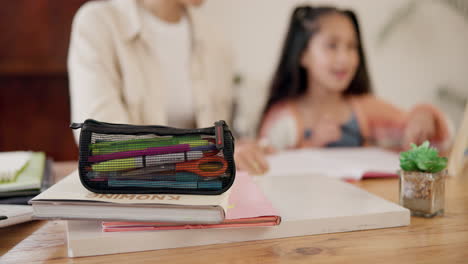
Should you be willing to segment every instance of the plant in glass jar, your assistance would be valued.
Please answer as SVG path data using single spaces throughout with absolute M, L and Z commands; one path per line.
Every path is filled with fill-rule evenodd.
M 430 142 L 426 141 L 419 146 L 411 143 L 411 149 L 405 152 L 400 153 L 400 165 L 401 169 L 399 173 L 400 177 L 399 187 L 400 189 L 400 204 L 410 210 L 412 215 L 416 216 L 431 217 L 444 214 L 444 209 L 445 183 L 447 159 L 439 156 L 437 149 L 430 147 Z

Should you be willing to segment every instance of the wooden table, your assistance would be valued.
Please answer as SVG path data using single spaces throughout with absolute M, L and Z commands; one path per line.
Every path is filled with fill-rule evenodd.
M 146 263 L 201 263 L 205 264 L 218 263 L 366 263 L 468 263 L 468 168 L 462 175 L 448 179 L 446 190 L 446 216 L 427 219 L 412 217 L 410 226 L 404 227 L 288 238 L 270 240 L 162 250 L 78 258 L 67 258 L 66 249 L 65 226 L 64 221 L 36 221 L 0 229 L 0 263 Z M 377 179 L 357 182 L 356 185 L 388 200 L 398 202 L 398 179 Z M 77 166 L 73 163 L 57 163 L 54 169 L 57 179 L 66 175 Z

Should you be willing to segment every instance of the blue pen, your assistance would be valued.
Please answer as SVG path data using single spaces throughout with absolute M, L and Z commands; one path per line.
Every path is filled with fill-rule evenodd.
M 211 189 L 218 190 L 222 188 L 222 182 L 216 180 L 212 181 L 190 182 L 165 181 L 151 181 L 129 180 L 124 181 L 122 180 L 114 180 L 110 179 L 108 182 L 108 187 L 132 187 L 155 188 L 170 188 L 175 189 L 173 188 L 184 189 Z

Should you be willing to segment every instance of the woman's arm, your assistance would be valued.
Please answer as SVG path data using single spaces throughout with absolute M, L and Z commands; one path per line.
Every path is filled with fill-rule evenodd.
M 82 6 L 75 16 L 73 23 L 68 58 L 68 66 L 71 103 L 72 121 L 77 122 L 81 122 L 88 118 L 92 118 L 102 121 L 121 123 L 129 123 L 129 116 L 126 107 L 121 85 L 121 78 L 118 67 L 115 48 L 113 42 L 111 31 L 112 26 L 105 16 L 106 6 L 99 3 L 95 3 L 91 2 Z M 75 137 L 77 141 L 79 137 Z

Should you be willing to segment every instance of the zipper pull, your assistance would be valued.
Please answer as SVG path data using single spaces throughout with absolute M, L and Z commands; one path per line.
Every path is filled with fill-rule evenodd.
M 220 121 L 215 122 L 215 128 L 216 146 L 219 151 L 220 150 L 224 148 L 224 128 L 225 122 L 224 120 L 220 120 Z
M 83 123 L 71 123 L 70 126 L 71 129 L 78 129 L 83 127 Z

